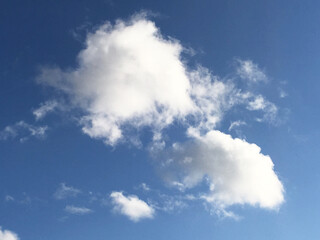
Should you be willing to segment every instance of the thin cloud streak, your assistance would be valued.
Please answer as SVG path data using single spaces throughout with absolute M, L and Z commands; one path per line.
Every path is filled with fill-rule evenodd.
M 72 197 L 74 197 L 78 196 L 81 192 L 82 191 L 78 189 L 71 186 L 67 186 L 65 183 L 61 183 L 59 187 L 53 195 L 55 199 L 60 200 Z

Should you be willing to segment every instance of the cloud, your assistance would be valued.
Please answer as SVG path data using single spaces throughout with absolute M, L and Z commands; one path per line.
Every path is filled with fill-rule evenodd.
M 126 216 L 131 220 L 135 222 L 137 222 L 145 218 L 153 218 L 155 213 L 155 211 L 152 206 L 150 206 L 145 202 L 134 195 L 124 196 L 122 192 L 112 192 L 110 195 L 114 207 L 114 211 L 121 214 Z
M 67 186 L 65 183 L 61 183 L 59 187 L 54 194 L 54 198 L 58 199 L 59 200 L 71 197 L 75 197 L 82 192 L 80 190 L 75 188 L 71 186 Z
M 141 17 L 135 17 L 130 22 L 119 21 L 113 26 L 108 23 L 101 26 L 95 33 L 88 35 L 86 43 L 86 48 L 79 53 L 77 69 L 64 71 L 58 68 L 43 68 L 37 81 L 55 87 L 69 94 L 74 105 L 83 109 L 86 114 L 81 118 L 82 130 L 91 137 L 102 139 L 108 144 L 113 144 L 123 137 L 122 126 L 129 123 L 136 127 L 151 125 L 160 129 L 171 123 L 174 118 L 179 118 L 192 111 L 194 107 L 189 95 L 190 85 L 186 71 L 180 57 L 182 47 L 176 40 L 163 38 L 154 23 Z
M 164 168 L 174 166 L 178 173 L 170 181 L 182 190 L 197 186 L 204 178 L 208 177 L 212 190 L 201 198 L 213 204 L 226 215 L 234 216 L 224 208 L 236 204 L 245 204 L 256 205 L 266 208 L 275 208 L 283 202 L 283 187 L 273 169 L 273 164 L 270 157 L 262 154 L 258 146 L 217 131 L 221 122 L 227 113 L 232 111 L 238 106 L 238 111 L 246 111 L 253 120 L 256 113 L 261 115 L 255 120 L 272 123 L 276 121 L 278 110 L 277 106 L 258 93 L 242 89 L 231 79 L 216 76 L 208 69 L 200 65 L 192 68 L 182 54 L 185 50 L 179 41 L 162 35 L 156 25 L 144 15 L 136 15 L 127 21 L 117 20 L 115 24 L 105 23 L 95 31 L 87 35 L 85 48 L 77 55 L 77 67 L 66 69 L 55 67 L 43 67 L 37 78 L 38 82 L 56 89 L 63 93 L 72 109 L 76 110 L 79 122 L 83 132 L 93 138 L 102 140 L 108 145 L 115 145 L 121 141 L 131 142 L 135 146 L 141 147 L 142 143 L 137 136 L 140 130 L 146 127 L 153 132 L 152 144 L 149 150 L 153 156 L 168 151 L 172 154 L 159 164 Z M 153 217 L 154 209 L 136 196 L 125 196 L 120 192 L 114 192 L 110 195 L 116 211 L 127 216 L 133 221 Z M 237 59 L 236 71 L 240 78 L 256 84 L 269 80 L 266 75 L 253 61 Z M 190 141 L 176 145 L 170 151 L 166 145 L 170 140 L 163 138 L 163 130 L 178 121 L 184 132 L 188 128 Z M 242 122 L 233 122 L 228 131 L 242 124 Z
M 11 231 L 7 230 L 2 230 L 1 226 L 0 229 L 0 240 L 19 240 L 19 238 L 17 234 Z
M 231 123 L 228 129 L 228 131 L 230 131 L 237 127 L 244 125 L 246 125 L 246 122 L 239 120 L 237 121 L 235 121 Z
M 205 130 L 216 128 L 217 124 L 222 120 L 225 113 L 233 107 L 240 104 L 245 104 L 247 100 L 251 95 L 250 93 L 244 92 L 236 88 L 234 84 L 230 81 L 223 82 L 219 77 L 212 75 L 210 71 L 206 68 L 198 66 L 196 70 L 191 71 L 189 74 L 189 78 L 192 86 L 191 91 L 191 98 L 193 99 L 196 109 L 194 116 L 198 120 L 193 126 L 197 125 L 197 128 Z
M 186 200 L 190 201 L 195 199 L 190 199 L 188 198 L 192 195 L 180 196 L 174 196 L 164 194 L 160 194 L 160 201 L 153 203 L 155 204 L 154 208 L 155 208 L 158 210 L 163 211 L 169 213 L 180 211 L 185 208 L 188 207 L 188 202 L 187 204 Z
M 36 120 L 39 120 L 45 117 L 48 113 L 54 111 L 56 107 L 57 109 L 58 103 L 54 100 L 50 100 L 52 101 L 47 101 L 41 104 L 41 106 L 33 111 L 33 115 L 34 115 Z
M 261 153 L 261 149 L 256 144 L 252 144 L 240 139 L 235 138 L 216 130 L 210 131 L 203 136 L 191 129 L 188 133 L 193 136 L 191 141 L 179 144 L 179 143 L 174 144 L 171 150 L 165 154 L 168 158 L 172 159 L 172 163 L 167 168 L 168 174 L 166 175 L 167 181 L 174 183 L 179 181 L 184 187 L 184 189 L 192 188 L 198 185 L 205 180 L 209 183 L 209 192 L 202 195 L 202 199 L 209 203 L 213 204 L 217 209 L 224 209 L 231 205 L 240 204 L 240 205 L 247 204 L 263 208 L 276 209 L 284 202 L 284 189 L 282 184 L 274 171 L 274 165 L 270 157 Z
M 65 93 L 73 107 L 81 110 L 83 114 L 79 120 L 83 132 L 93 138 L 102 139 L 107 145 L 114 145 L 122 139 L 141 144 L 130 132 L 137 131 L 146 126 L 150 127 L 154 133 L 154 138 L 159 147 L 163 147 L 161 130 L 177 120 L 187 125 L 192 121 L 199 129 L 208 130 L 215 128 L 223 118 L 224 114 L 235 106 L 242 104 L 246 104 L 254 98 L 255 94 L 238 89 L 230 80 L 224 81 L 217 76 L 213 76 L 208 69 L 200 65 L 193 69 L 187 66 L 187 59 L 182 59 L 181 53 L 185 50 L 178 40 L 162 36 L 155 23 L 149 20 L 143 14 L 132 17 L 129 21 L 118 20 L 114 26 L 107 22 L 92 33 L 88 34 L 86 41 L 86 46 L 77 56 L 78 67 L 65 70 L 55 67 L 43 67 L 37 79 L 39 83 L 53 87 Z M 267 77 L 252 61 L 245 61 L 238 59 L 239 65 L 237 71 L 240 75 L 253 81 L 261 81 Z M 48 109 L 44 104 L 41 110 Z M 37 114 L 41 116 L 42 111 Z
M 140 186 L 144 191 L 150 191 L 151 190 L 149 186 L 145 183 L 141 183 Z
M 242 79 L 250 81 L 248 82 L 250 83 L 267 82 L 268 79 L 265 73 L 259 68 L 257 64 L 254 63 L 250 60 L 244 60 L 238 59 L 236 60 L 237 64 L 237 68 L 236 71 L 237 73 Z
M 84 215 L 89 214 L 93 212 L 91 209 L 83 207 L 77 207 L 72 205 L 68 205 L 65 207 L 65 211 L 71 214 L 80 215 Z
M 19 138 L 20 141 L 23 142 L 27 140 L 31 137 L 42 138 L 44 137 L 48 128 L 47 126 L 35 126 L 31 124 L 29 124 L 23 121 L 20 121 L 12 125 L 7 126 L 1 131 L 0 132 L 0 140 L 5 140 Z
M 279 97 L 282 98 L 286 98 L 288 95 L 289 94 L 282 89 L 280 89 L 279 92 Z
M 26 193 L 24 192 L 23 191 L 22 196 L 19 197 L 10 195 L 6 195 L 4 199 L 5 201 L 5 202 L 9 203 L 9 202 L 18 204 L 27 205 L 31 204 L 34 201 L 38 201 L 41 199 L 37 198 L 31 197 Z
M 6 203 L 7 202 L 11 202 L 15 201 L 15 198 L 14 197 L 10 195 L 6 195 L 5 198 Z
M 275 123 L 277 119 L 278 107 L 274 104 L 265 99 L 263 96 L 259 95 L 257 96 L 255 96 L 254 99 L 248 102 L 247 109 L 251 111 L 262 111 L 264 114 L 262 118 L 259 118 L 256 120 L 261 121 L 265 121 L 273 123 Z

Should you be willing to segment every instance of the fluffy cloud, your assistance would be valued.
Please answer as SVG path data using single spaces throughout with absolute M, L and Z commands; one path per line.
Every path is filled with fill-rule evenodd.
M 65 207 L 65 211 L 71 214 L 79 215 L 83 215 L 88 214 L 94 212 L 90 209 L 85 207 L 77 207 L 72 205 L 68 205 Z
M 137 197 L 137 196 L 132 195 L 125 197 L 122 192 L 112 192 L 110 195 L 112 202 L 114 206 L 114 211 L 126 216 L 131 220 L 135 222 L 137 222 L 142 219 L 147 218 L 153 218 L 155 211 L 154 209 L 145 202 Z
M 106 23 L 92 33 L 88 34 L 85 47 L 77 56 L 77 68 L 64 70 L 59 68 L 43 67 L 37 79 L 39 83 L 53 87 L 63 92 L 74 109 L 80 110 L 79 122 L 83 132 L 93 138 L 102 139 L 107 145 L 115 145 L 122 139 L 140 143 L 132 134 L 144 127 L 148 127 L 154 132 L 152 150 L 156 154 L 168 150 L 162 136 L 162 130 L 177 120 L 186 129 L 192 129 L 189 142 L 175 145 L 163 166 L 174 165 L 179 174 L 170 181 L 181 189 L 193 187 L 207 177 L 210 182 L 211 192 L 202 196 L 205 200 L 214 204 L 223 212 L 225 207 L 235 204 L 249 204 L 269 208 L 275 208 L 283 202 L 283 187 L 273 169 L 273 164 L 269 156 L 263 155 L 258 146 L 216 131 L 225 114 L 237 106 L 242 105 L 239 111 L 246 111 L 253 115 L 258 111 L 264 115 L 256 120 L 272 122 L 276 119 L 278 107 L 261 95 L 239 89 L 234 81 L 215 76 L 206 68 L 199 65 L 195 68 L 188 67 L 186 59 L 182 59 L 183 46 L 175 39 L 163 37 L 153 22 L 140 15 L 132 18 L 128 21 L 119 20 L 113 25 Z M 134 221 L 154 216 L 154 209 L 135 196 L 125 196 L 120 192 L 112 192 L 111 197 L 116 211 L 122 213 Z M 250 60 L 238 60 L 236 73 L 242 78 L 255 83 L 267 81 L 267 76 L 259 67 Z M 229 130 L 243 123 L 236 121 Z M 42 115 L 42 111 L 38 111 L 39 119 Z M 47 108 L 43 107 L 44 115 Z
M 61 183 L 59 187 L 54 194 L 54 198 L 58 199 L 59 200 L 71 197 L 75 197 L 82 192 L 80 190 L 75 188 L 71 186 L 67 186 L 65 183 Z
M 19 240 L 19 238 L 17 234 L 11 231 L 7 230 L 2 230 L 0 226 L 0 240 Z
M 209 70 L 199 65 L 196 69 L 191 69 L 181 55 L 184 48 L 177 40 L 163 37 L 153 22 L 147 19 L 143 15 L 139 15 L 126 22 L 119 19 L 115 25 L 108 23 L 103 25 L 97 30 L 87 36 L 86 48 L 79 53 L 77 58 L 78 67 L 74 69 L 63 70 L 59 68 L 44 67 L 37 79 L 39 83 L 51 86 L 63 92 L 68 96 L 72 106 L 81 109 L 84 113 L 79 121 L 82 126 L 83 132 L 94 138 L 102 139 L 106 144 L 114 145 L 121 139 L 127 137 L 127 131 L 147 126 L 151 127 L 158 141 L 161 136 L 161 130 L 175 121 L 185 122 L 190 117 L 200 130 L 208 130 L 215 128 L 222 119 L 226 111 L 239 104 L 250 104 L 250 110 L 256 94 L 239 90 L 231 81 L 223 81 L 218 77 L 211 74 Z M 238 60 L 239 65 L 237 71 L 242 78 L 247 78 L 251 81 L 261 81 L 267 77 L 251 60 L 244 61 Z M 54 102 L 48 102 L 34 112 L 37 118 L 40 118 L 56 106 Z M 267 108 L 260 108 L 261 112 Z
M 229 206 L 236 204 L 247 204 L 264 208 L 275 209 L 283 203 L 284 199 L 283 195 L 284 191 L 283 186 L 273 169 L 274 165 L 270 157 L 261 153 L 261 149 L 256 144 L 252 144 L 240 139 L 235 139 L 228 135 L 216 130 L 209 131 L 206 135 L 202 136 L 191 128 L 189 132 L 192 136 L 194 140 L 181 144 L 175 143 L 166 158 L 171 160 L 167 168 L 172 171 L 167 176 L 167 180 L 173 184 L 179 182 L 185 189 L 194 187 L 200 183 L 205 179 L 209 182 L 209 193 L 203 195 L 202 198 L 219 209 L 224 209 Z
M 68 93 L 71 97 L 74 104 L 85 110 L 86 114 L 81 120 L 83 131 L 91 137 L 104 139 L 106 143 L 113 144 L 123 136 L 121 126 L 129 122 L 136 127 L 150 125 L 161 129 L 172 122 L 174 118 L 180 118 L 194 109 L 193 103 L 189 95 L 190 85 L 184 66 L 180 59 L 182 48 L 177 41 L 163 38 L 153 22 L 137 17 L 128 22 L 118 21 L 114 27 L 109 24 L 102 25 L 95 33 L 88 36 L 85 49 L 78 54 L 79 67 L 71 71 L 63 71 L 59 69 L 43 68 L 41 74 L 38 78 L 39 81 L 60 89 Z
M 7 126 L 1 131 L 0 132 L 0 140 L 6 140 L 10 139 L 19 138 L 20 141 L 23 142 L 27 140 L 31 137 L 41 138 L 44 137 L 48 128 L 47 126 L 35 126 L 31 124 L 29 124 L 23 121 L 20 121 L 12 125 Z

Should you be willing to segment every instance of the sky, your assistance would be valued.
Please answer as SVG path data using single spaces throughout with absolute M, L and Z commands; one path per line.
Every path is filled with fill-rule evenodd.
M 318 215 L 320 195 L 319 150 L 317 142 L 320 136 L 319 124 L 320 118 L 319 103 L 320 9 L 320 1 L 255 1 L 251 0 L 199 1 L 190 0 L 178 1 L 109 0 L 31 1 L 3 0 L 0 6 L 0 240 L 111 239 L 198 239 L 207 240 L 320 239 Z

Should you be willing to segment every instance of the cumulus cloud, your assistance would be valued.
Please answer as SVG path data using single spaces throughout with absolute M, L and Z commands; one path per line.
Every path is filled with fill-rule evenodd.
M 202 196 L 206 201 L 218 206 L 221 212 L 228 206 L 235 204 L 249 204 L 269 208 L 274 208 L 280 205 L 283 200 L 283 187 L 273 169 L 273 164 L 270 157 L 262 154 L 258 146 L 216 131 L 227 112 L 240 105 L 240 109 L 254 114 L 259 111 L 262 116 L 257 121 L 273 122 L 277 117 L 278 107 L 259 94 L 239 89 L 232 79 L 227 79 L 216 76 L 208 69 L 200 65 L 194 68 L 189 67 L 187 59 L 182 58 L 183 47 L 177 39 L 164 37 L 154 23 L 142 15 L 137 15 L 127 21 L 117 20 L 115 24 L 105 23 L 94 32 L 88 34 L 85 47 L 77 56 L 77 67 L 72 69 L 62 69 L 58 67 L 43 67 L 37 79 L 39 83 L 53 87 L 64 93 L 70 104 L 81 115 L 78 119 L 84 133 L 93 138 L 102 139 L 107 145 L 114 145 L 123 140 L 128 140 L 138 147 L 142 143 L 132 134 L 147 126 L 153 133 L 153 144 L 149 151 L 155 154 L 167 151 L 166 143 L 162 136 L 163 130 L 175 121 L 180 123 L 185 129 L 189 128 L 190 141 L 175 145 L 161 165 L 165 167 L 174 165 L 179 171 L 178 177 L 171 179 L 171 183 L 182 189 L 191 188 L 198 184 L 206 177 L 210 180 L 210 193 Z M 154 209 L 136 196 L 125 196 L 120 192 L 114 192 L 110 195 L 116 211 L 127 216 L 133 221 L 153 217 Z M 237 72 L 239 77 L 253 83 L 266 82 L 268 78 L 258 65 L 249 60 L 237 59 Z M 234 122 L 229 131 L 243 123 Z M 38 113 L 40 119 L 43 113 Z
M 131 220 L 135 222 L 137 222 L 145 218 L 153 218 L 155 213 L 155 211 L 152 206 L 149 205 L 144 201 L 140 199 L 136 196 L 134 195 L 124 196 L 122 192 L 112 192 L 110 195 L 114 209 L 114 211 L 121 214 L 126 216 Z
M 65 93 L 71 101 L 71 105 L 82 110 L 83 114 L 79 119 L 83 132 L 93 138 L 102 139 L 106 144 L 114 145 L 121 139 L 128 137 L 127 131 L 133 128 L 138 130 L 145 126 L 150 126 L 154 134 L 154 139 L 163 147 L 161 140 L 161 130 L 176 121 L 189 122 L 185 120 L 191 118 L 199 129 L 208 130 L 215 128 L 222 119 L 226 111 L 239 104 L 247 104 L 256 96 L 252 93 L 241 91 L 231 81 L 222 81 L 218 76 L 213 76 L 208 69 L 200 65 L 194 69 L 187 66 L 186 59 L 182 59 L 181 54 L 184 50 L 183 46 L 176 40 L 162 36 L 159 30 L 153 22 L 145 18 L 145 15 L 137 15 L 128 21 L 118 20 L 115 25 L 105 24 L 87 36 L 85 49 L 80 52 L 77 57 L 78 67 L 74 69 L 63 70 L 59 68 L 43 67 L 37 79 L 39 83 L 51 86 Z M 241 77 L 245 77 L 253 81 L 261 81 L 267 76 L 251 61 L 238 60 L 239 66 L 237 71 Z M 43 105 L 38 112 L 38 119 L 49 109 L 56 105 L 52 103 Z M 139 144 L 136 138 L 132 138 Z
M 65 183 L 61 183 L 59 187 L 54 194 L 54 198 L 58 199 L 59 200 L 71 197 L 75 197 L 82 192 L 78 189 L 71 186 L 67 186 Z
M 19 238 L 17 234 L 11 231 L 7 230 L 2 230 L 1 226 L 0 229 L 0 240 L 19 240 Z
M 80 215 L 84 215 L 89 214 L 93 212 L 91 209 L 84 207 L 77 207 L 72 205 L 68 205 L 65 207 L 65 211 L 71 214 Z
M 58 105 L 57 101 L 53 100 L 49 101 L 47 101 L 41 104 L 41 106 L 33 111 L 33 115 L 34 115 L 36 120 L 39 120 L 43 118 L 50 112 L 54 111 L 55 109 Z
M 83 131 L 91 137 L 103 139 L 106 143 L 111 144 L 115 143 L 123 136 L 121 126 L 128 123 L 137 127 L 148 125 L 152 125 L 160 129 L 172 122 L 174 118 L 179 118 L 192 111 L 194 107 L 189 95 L 190 85 L 186 72 L 180 58 L 182 47 L 177 41 L 163 38 L 153 22 L 137 17 L 128 22 L 119 21 L 113 26 L 108 23 L 102 26 L 94 33 L 88 36 L 85 49 L 79 53 L 78 58 L 79 67 L 73 70 L 63 71 L 58 68 L 43 68 L 38 81 L 52 86 L 62 90 L 70 95 L 74 104 L 85 110 L 86 114 L 80 121 L 83 126 Z
M 247 204 L 264 208 L 273 209 L 277 209 L 284 200 L 284 188 L 274 170 L 274 165 L 270 157 L 261 153 L 261 149 L 255 144 L 251 144 L 241 139 L 235 138 L 216 130 L 209 131 L 204 137 L 194 130 L 188 131 L 193 137 L 191 141 L 182 144 L 176 143 L 167 154 L 167 158 L 173 159 L 171 163 L 167 168 L 172 172 L 166 175 L 168 181 L 173 183 L 178 182 L 184 186 L 184 189 L 192 188 L 200 184 L 203 180 L 207 180 L 209 184 L 209 193 L 203 194 L 202 199 L 212 204 L 219 209 L 223 209 L 235 204 Z
M 247 80 L 252 83 L 262 82 L 266 82 L 268 79 L 265 73 L 260 69 L 258 65 L 254 63 L 250 60 L 245 60 L 237 59 L 237 67 L 236 71 L 237 73 L 242 79 Z
M 6 126 L 1 132 L 0 130 L 0 140 L 5 140 L 19 138 L 20 141 L 23 142 L 27 140 L 31 137 L 41 138 L 44 137 L 48 128 L 47 126 L 37 126 L 30 124 L 27 123 L 23 121 L 20 121 L 16 123 L 15 124 Z

